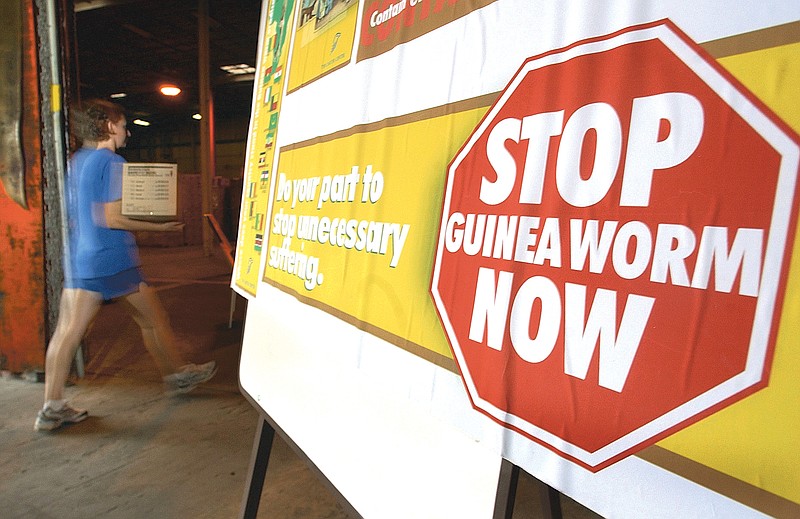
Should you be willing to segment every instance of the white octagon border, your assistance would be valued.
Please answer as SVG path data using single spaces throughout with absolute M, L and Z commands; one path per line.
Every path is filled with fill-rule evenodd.
M 596 467 L 760 382 L 764 369 L 791 217 L 800 158 L 800 149 L 794 141 L 667 24 L 663 23 L 618 34 L 607 39 L 591 41 L 527 62 L 516 75 L 448 168 L 439 239 L 432 278 L 431 291 L 462 373 L 463 379 L 474 405 L 492 417 L 522 431 L 590 467 Z M 455 171 L 479 137 L 484 133 L 528 72 L 544 67 L 565 62 L 577 56 L 603 52 L 623 45 L 658 39 L 670 50 L 719 96 L 782 156 L 764 260 L 761 285 L 759 290 L 745 371 L 597 450 L 590 452 L 566 441 L 517 416 L 504 411 L 479 396 L 438 289 L 441 259 L 444 252 L 445 231 L 450 210 Z

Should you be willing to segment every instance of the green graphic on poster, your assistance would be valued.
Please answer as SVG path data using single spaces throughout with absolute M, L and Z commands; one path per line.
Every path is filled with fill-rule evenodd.
M 275 0 L 269 4 L 263 25 L 258 63 L 259 80 L 254 90 L 254 99 L 244 176 L 245 186 L 234 276 L 235 284 L 251 296 L 256 296 L 258 276 L 265 224 L 265 218 L 268 206 L 271 171 L 275 155 L 275 143 L 287 61 L 287 28 L 291 27 L 295 0 Z

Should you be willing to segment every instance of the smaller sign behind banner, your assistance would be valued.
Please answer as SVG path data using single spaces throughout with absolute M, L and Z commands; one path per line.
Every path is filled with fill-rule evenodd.
M 269 199 L 270 175 L 276 156 L 276 143 L 279 117 L 285 81 L 285 71 L 289 53 L 289 41 L 287 30 L 293 21 L 294 0 L 278 0 L 263 3 L 258 57 L 257 80 L 255 85 L 244 180 L 242 202 L 234 268 L 234 282 L 232 286 L 242 295 L 249 298 L 256 295 Z

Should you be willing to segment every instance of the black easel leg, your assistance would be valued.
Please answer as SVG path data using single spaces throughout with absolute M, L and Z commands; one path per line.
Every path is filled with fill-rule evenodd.
M 250 468 L 243 500 L 240 513 L 240 519 L 256 519 L 273 441 L 275 432 L 271 425 L 260 416 L 259 421 L 255 436 L 253 450 L 251 456 Z
M 505 459 L 502 459 L 499 477 L 493 519 L 511 519 L 513 513 L 519 476 L 519 467 Z
M 543 516 L 546 519 L 562 519 L 562 512 L 560 502 L 560 494 L 557 490 L 542 482 L 537 480 L 539 488 L 540 498 Z

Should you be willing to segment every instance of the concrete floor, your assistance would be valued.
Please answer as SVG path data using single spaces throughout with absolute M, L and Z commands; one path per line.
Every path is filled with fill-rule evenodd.
M 233 328 L 228 328 L 230 301 L 230 268 L 220 252 L 206 258 L 200 248 L 142 248 L 143 267 L 169 313 L 182 353 L 190 361 L 216 360 L 220 369 L 216 377 L 190 394 L 172 398 L 164 396 L 158 371 L 143 347 L 138 330 L 121 305 L 114 303 L 104 306 L 85 340 L 85 375 L 68 388 L 67 397 L 77 406 L 89 409 L 90 419 L 48 434 L 33 431 L 34 416 L 41 404 L 43 384 L 6 373 L 0 380 L 0 518 L 48 519 L 93 518 L 237 518 L 245 487 L 258 414 L 239 392 L 237 378 L 241 330 L 246 303 L 238 298 Z M 276 519 L 336 519 L 348 517 L 338 500 L 277 434 L 257 517 Z M 519 484 L 514 519 L 542 517 L 535 482 L 523 472 Z M 599 517 L 562 495 L 562 505 L 565 518 Z

